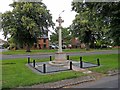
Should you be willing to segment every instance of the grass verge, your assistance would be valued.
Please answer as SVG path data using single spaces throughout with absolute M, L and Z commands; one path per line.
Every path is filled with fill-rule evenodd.
M 32 54 L 43 53 L 47 53 L 56 52 L 58 50 L 52 49 L 48 50 L 50 49 L 44 49 L 42 50 L 31 50 L 31 52 L 26 52 L 26 50 L 10 50 L 2 52 L 3 55 L 7 55 L 20 54 Z
M 94 55 L 86 56 L 82 56 L 84 62 L 88 62 L 92 63 L 97 64 L 97 58 L 101 59 L 100 60 L 100 64 L 102 64 L 98 67 L 89 68 L 89 70 L 93 70 L 92 71 L 106 74 L 109 72 L 107 71 L 118 70 L 118 67 L 120 70 L 120 66 L 118 65 L 119 61 L 118 59 L 120 59 L 118 57 L 120 54 L 119 55 L 117 54 L 107 54 L 105 55 Z M 73 60 L 79 61 L 79 59 L 80 57 L 73 56 L 69 58 Z
M 58 51 L 57 49 L 42 49 L 40 50 L 31 50 L 31 52 L 26 52 L 26 50 L 10 50 L 2 52 L 0 52 L 0 53 L 4 55 L 8 55 L 21 54 L 31 54 L 44 53 L 54 53 Z M 78 49 L 63 49 L 63 52 L 67 52 L 65 53 L 70 52 L 76 52 L 87 51 L 84 49 L 76 48 Z M 91 51 L 95 51 L 108 50 L 119 50 L 117 48 L 113 48 L 111 49 L 91 49 L 88 51 L 87 52 Z

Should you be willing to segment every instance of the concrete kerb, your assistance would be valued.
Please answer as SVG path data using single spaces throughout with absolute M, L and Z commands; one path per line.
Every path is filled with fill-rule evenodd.
M 96 79 L 94 77 L 90 76 L 84 76 L 82 77 L 76 78 L 63 80 L 55 82 L 43 84 L 36 85 L 24 87 L 25 88 L 61 88 L 66 87 L 72 85 L 74 85 L 86 82 L 95 81 Z M 17 87 L 20 88 L 22 87 Z
M 72 82 L 73 80 L 69 83 L 68 83 L 58 86 L 52 87 L 55 88 L 61 88 L 69 86 L 78 84 L 86 82 L 95 81 L 96 79 L 92 77 L 88 76 L 84 77 L 84 79 L 76 81 L 77 82 Z M 78 79 L 80 78 L 76 78 L 74 79 Z
M 107 73 L 108 76 L 112 76 L 120 74 L 120 71 L 119 70 L 115 70 L 113 71 L 108 71 L 108 75 Z

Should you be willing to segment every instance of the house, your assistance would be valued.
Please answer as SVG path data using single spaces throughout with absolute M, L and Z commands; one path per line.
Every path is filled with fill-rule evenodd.
M 37 48 L 40 49 L 49 49 L 49 38 L 45 35 L 41 36 L 43 37 L 38 37 L 37 44 Z

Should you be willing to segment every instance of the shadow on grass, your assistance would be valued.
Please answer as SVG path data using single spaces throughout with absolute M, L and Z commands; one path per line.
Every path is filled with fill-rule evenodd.
M 4 63 L 1 65 L 6 65 L 15 64 L 17 63 Z

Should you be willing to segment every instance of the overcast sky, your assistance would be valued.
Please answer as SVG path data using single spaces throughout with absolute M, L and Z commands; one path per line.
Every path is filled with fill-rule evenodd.
M 64 10 L 65 10 L 61 15 L 62 19 L 64 19 L 64 23 L 62 25 L 63 27 L 67 27 L 71 24 L 73 19 L 75 18 L 75 14 L 77 14 L 73 11 L 71 11 L 71 4 L 72 0 L 42 0 L 45 5 L 46 5 L 48 10 L 50 10 L 51 15 L 52 13 L 53 21 L 56 25 L 57 27 L 58 23 L 57 25 L 56 20 L 61 12 Z M 0 12 L 4 13 L 6 11 L 11 10 L 13 9 L 9 7 L 9 3 L 10 4 L 14 1 L 12 0 L 1 0 L 0 3 Z M 4 39 L 4 35 L 3 37 L 2 32 L 0 32 L 0 38 L 3 39 Z

